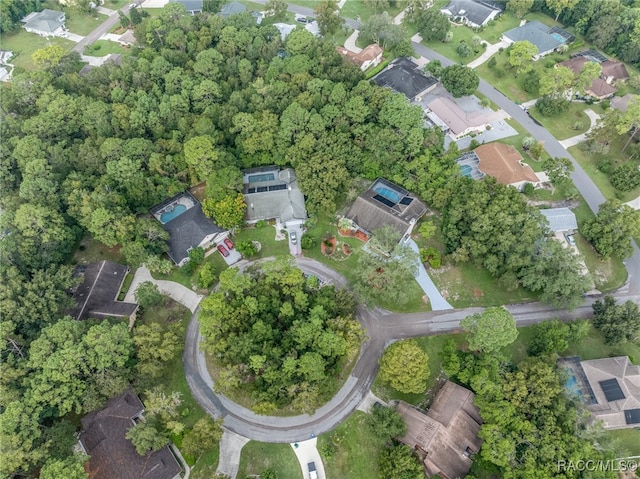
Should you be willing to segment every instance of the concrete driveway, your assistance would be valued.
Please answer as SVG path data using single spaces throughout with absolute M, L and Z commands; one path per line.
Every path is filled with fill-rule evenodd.
M 312 439 L 291 444 L 301 467 L 303 479 L 309 479 L 309 471 L 308 464 L 312 462 L 315 463 L 318 479 L 325 479 L 326 477 L 323 464 L 322 459 L 317 449 L 317 438 L 313 437 Z
M 298 221 L 292 221 L 286 223 L 286 229 L 288 233 L 288 242 L 290 254 L 294 256 L 301 256 L 302 252 L 301 247 L 301 239 L 304 232 L 302 222 Z M 295 232 L 296 237 L 296 241 L 294 244 L 291 240 L 291 233 Z
M 173 281 L 157 280 L 152 277 L 150 272 L 144 265 L 136 270 L 133 280 L 125 297 L 125 302 L 135 302 L 135 292 L 137 288 L 141 283 L 149 281 L 157 285 L 160 292 L 161 293 L 170 297 L 174 300 L 184 305 L 194 313 L 203 296 L 197 294 L 193 291 L 182 285 Z
M 454 309 L 443 297 L 429 276 L 423 264 L 420 262 L 416 279 L 416 280 L 425 293 L 429 298 L 431 305 L 433 311 Z M 419 255 L 419 248 L 413 239 L 408 239 L 405 243 L 414 251 Z

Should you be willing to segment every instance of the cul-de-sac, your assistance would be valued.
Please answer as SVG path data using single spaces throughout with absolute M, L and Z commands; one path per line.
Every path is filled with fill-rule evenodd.
M 19 479 L 627 479 L 640 477 L 640 100 L 640 2 L 629 0 L 0 0 L 0 478 Z

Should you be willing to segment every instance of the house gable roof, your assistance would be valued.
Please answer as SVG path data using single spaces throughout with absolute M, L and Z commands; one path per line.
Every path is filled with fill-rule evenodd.
M 513 146 L 495 142 L 482 145 L 474 150 L 479 159 L 479 169 L 484 173 L 495 178 L 500 184 L 509 185 L 524 182 L 538 183 L 540 181 L 529 165 L 521 164 L 522 156 Z
M 491 5 L 471 0 L 452 0 L 449 4 L 441 10 L 443 13 L 450 12 L 451 15 L 455 17 L 463 17 L 473 24 L 481 26 L 485 23 L 494 12 L 499 12 L 503 10 Z
M 456 136 L 469 128 L 481 126 L 491 121 L 489 118 L 479 111 L 469 113 L 464 111 L 453 101 L 447 97 L 438 97 L 426 106 L 452 131 Z
M 616 80 L 625 80 L 629 78 L 629 74 L 624 63 L 617 61 L 608 60 L 601 63 L 602 69 L 602 76 L 606 78 L 611 77 Z
M 374 43 L 367 46 L 358 53 L 353 52 L 345 48 L 340 46 L 336 47 L 336 50 L 343 56 L 347 58 L 355 64 L 360 67 L 367 61 L 371 61 L 383 53 L 383 49 Z
M 49 33 L 53 33 L 65 24 L 65 13 L 60 11 L 56 11 L 48 9 L 45 9 L 40 12 L 35 12 L 35 14 L 31 14 L 21 20 L 25 24 L 25 28 L 36 30 Z
M 549 227 L 552 232 L 564 232 L 578 229 L 577 221 L 574 213 L 568 208 L 551 208 L 539 210 L 546 218 L 549 224 Z
M 245 216 L 248 221 L 279 218 L 282 223 L 296 219 L 303 220 L 307 218 L 304 197 L 297 184 L 295 171 L 289 168 L 281 170 L 277 167 L 264 167 L 243 170 L 243 192 L 247 206 Z M 260 179 L 263 181 L 255 181 Z
M 536 20 L 527 22 L 523 25 L 507 31 L 503 35 L 514 42 L 519 41 L 528 41 L 535 45 L 538 49 L 538 54 L 542 54 L 553 50 L 563 44 L 568 43 L 567 39 L 556 32 L 552 32 L 553 27 L 549 27 L 541 22 Z
M 627 356 L 616 357 L 582 361 L 580 365 L 594 393 L 597 404 L 590 405 L 589 408 L 597 419 L 603 419 L 606 428 L 618 428 L 636 425 L 628 422 L 628 416 L 634 416 L 626 413 L 640 408 L 640 366 L 633 365 Z M 611 395 L 611 389 L 620 390 L 621 395 Z M 607 393 L 609 393 L 609 397 L 614 400 L 608 400 Z
M 90 317 L 101 319 L 107 317 L 130 317 L 137 309 L 139 304 L 116 301 L 129 268 L 126 266 L 105 260 L 100 262 L 78 266 L 75 271 L 76 276 L 82 276 L 82 283 L 74 290 L 73 295 L 76 305 L 70 312 L 71 316 L 78 320 L 83 320 Z
M 179 3 L 183 5 L 188 12 L 203 12 L 203 0 L 169 0 L 169 3 Z
M 613 94 L 618 90 L 612 85 L 611 85 L 601 78 L 595 78 L 590 87 L 586 91 L 595 97 L 600 98 L 608 96 Z
M 396 408 L 407 424 L 407 433 L 398 440 L 411 447 L 418 448 L 427 454 L 424 463 L 430 476 L 437 474 L 446 479 L 454 479 L 465 476 L 471 466 L 470 454 L 479 452 L 482 442 L 478 435 L 482 421 L 478 409 L 473 403 L 474 393 L 448 380 L 439 392 L 426 415 L 401 400 Z
M 394 60 L 382 71 L 372 78 L 373 82 L 382 87 L 389 87 L 396 92 L 404 94 L 410 100 L 412 100 L 421 93 L 433 86 L 437 84 L 437 79 L 431 76 L 427 76 L 420 71 L 418 65 L 406 57 L 401 57 Z
M 103 409 L 89 413 L 81 419 L 83 430 L 80 435 L 80 441 L 85 451 L 90 457 L 87 465 L 89 476 L 93 479 L 173 479 L 183 470 L 167 446 L 159 450 L 150 452 L 143 456 L 137 454 L 134 446 L 125 436 L 128 430 L 135 425 L 134 419 L 143 414 L 144 408 L 138 396 L 129 388 L 122 394 L 107 401 Z
M 222 6 L 220 13 L 225 18 L 232 15 L 242 13 L 246 11 L 246 6 L 236 1 L 233 1 Z
M 362 229 L 370 233 L 386 225 L 392 226 L 401 234 L 405 234 L 411 224 L 419 219 L 426 211 L 426 205 L 419 199 L 403 188 L 389 181 L 379 178 L 362 194 L 355 200 L 345 216 L 350 219 Z M 391 191 L 390 195 L 394 197 L 394 201 L 385 201 L 385 197 L 381 195 L 381 191 Z
M 173 261 L 178 264 L 188 257 L 189 250 L 193 248 L 198 247 L 207 236 L 224 232 L 225 230 L 220 227 L 211 219 L 206 217 L 200 204 L 194 196 L 187 192 L 183 192 L 151 208 L 151 212 L 155 216 L 166 206 L 174 202 L 179 201 L 181 197 L 185 197 L 192 205 L 182 213 L 166 223 L 162 224 L 163 229 L 168 232 L 170 236 L 168 242 L 169 249 L 168 254 Z

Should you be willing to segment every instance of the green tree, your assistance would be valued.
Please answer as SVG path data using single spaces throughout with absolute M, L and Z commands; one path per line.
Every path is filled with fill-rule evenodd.
M 202 205 L 204 213 L 209 217 L 213 217 L 217 225 L 224 229 L 232 229 L 242 224 L 244 216 L 247 206 L 244 200 L 244 196 L 240 193 L 234 196 L 228 196 L 216 203 L 210 199 L 205 199 Z
M 512 343 L 517 338 L 518 334 L 514 317 L 503 307 L 490 307 L 483 312 L 468 316 L 462 320 L 461 326 L 468 334 L 469 348 L 475 351 L 482 351 L 488 353 L 494 352 Z
M 128 430 L 125 437 L 131 441 L 135 448 L 137 453 L 142 456 L 146 455 L 150 451 L 155 451 L 160 449 L 169 443 L 169 439 L 164 433 L 160 432 L 154 424 L 148 420 L 138 423 Z
M 363 0 L 363 4 L 366 5 L 374 10 L 375 14 L 376 14 L 380 11 L 384 12 L 385 10 L 389 8 L 389 1 L 387 0 Z
M 256 247 L 252 241 L 242 241 L 235 244 L 236 250 L 245 257 L 249 257 L 254 256 L 258 252 Z
M 459 65 L 453 65 L 443 69 L 441 76 L 441 80 L 444 87 L 456 98 L 472 94 L 476 90 L 479 85 L 479 78 L 475 72 L 470 68 Z
M 386 11 L 381 14 L 372 15 L 361 24 L 360 31 L 360 35 L 369 42 L 376 43 L 386 49 L 392 49 L 399 45 L 405 36 L 402 27 L 393 23 L 393 19 Z
M 633 252 L 630 238 L 640 236 L 640 211 L 635 210 L 617 200 L 609 200 L 601 205 L 598 214 L 584 223 L 581 232 L 594 246 L 600 255 L 605 258 L 613 256 L 623 258 L 630 256 Z
M 220 201 L 229 195 L 233 195 L 242 191 L 242 173 L 240 169 L 234 166 L 228 166 L 218 170 L 207 178 L 206 193 L 206 197 L 214 200 L 215 201 Z
M 556 14 L 555 20 L 557 21 L 561 13 L 565 10 L 570 10 L 577 4 L 579 0 L 545 0 L 546 6 L 552 11 Z
M 507 50 L 507 61 L 510 66 L 516 69 L 516 76 L 522 73 L 525 73 L 532 69 L 532 57 L 538 53 L 537 47 L 530 42 L 525 40 L 526 41 L 518 41 L 513 43 Z
M 268 0 L 265 6 L 265 10 L 271 14 L 269 15 L 279 18 L 287 12 L 288 6 L 286 2 L 282 0 Z
M 572 162 L 567 158 L 549 158 L 543 162 L 541 166 L 547 173 L 552 183 L 557 186 L 563 184 L 567 184 L 570 180 L 570 175 L 574 170 Z
M 320 32 L 324 36 L 328 34 L 333 35 L 339 30 L 346 20 L 340 15 L 340 10 L 336 1 L 334 0 L 323 0 L 314 7 L 314 11 Z
M 383 449 L 380 453 L 378 460 L 381 475 L 386 478 L 405 479 L 420 479 L 424 477 L 424 471 L 422 466 L 418 460 L 413 454 L 412 449 L 406 445 L 399 445 L 397 446 Z
M 556 319 L 538 324 L 533 327 L 534 331 L 534 335 L 531 341 L 528 349 L 528 353 L 533 356 L 547 356 L 556 353 L 560 354 L 568 348 L 569 326 Z
M 146 281 L 138 285 L 134 294 L 136 301 L 144 308 L 149 308 L 160 304 L 163 298 L 161 293 L 159 291 L 158 286 L 150 281 Z
M 148 325 L 142 324 L 138 326 L 134 329 L 133 340 L 135 347 L 138 360 L 136 367 L 140 375 L 146 377 L 157 378 L 162 374 L 164 365 L 166 362 L 175 357 L 181 347 L 180 337 L 176 327 L 170 327 L 164 328 L 159 324 L 154 322 Z
M 566 96 L 566 92 L 574 85 L 575 77 L 573 71 L 566 67 L 557 64 L 555 67 L 545 71 L 545 74 L 540 78 L 539 87 L 539 94 L 555 97 L 562 97 Z
M 631 135 L 622 150 L 625 151 L 629 144 L 635 137 L 640 128 L 640 95 L 633 95 L 628 104 L 627 110 L 623 114 L 618 116 L 615 125 L 616 132 L 621 135 L 631 131 Z
M 362 301 L 368 304 L 378 303 L 404 305 L 411 299 L 411 286 L 417 273 L 418 262 L 419 258 L 409 247 L 398 245 L 394 250 L 389 260 L 373 254 L 362 255 L 358 258 L 358 262 L 354 270 L 355 279 L 352 286 Z
M 87 458 L 86 456 L 73 456 L 66 459 L 50 459 L 45 463 L 40 472 L 39 478 L 44 479 L 59 479 L 64 477 L 66 479 L 86 479 L 89 477 L 84 468 L 84 462 L 86 462 Z
M 508 0 L 506 7 L 507 11 L 511 11 L 514 15 L 514 16 L 518 18 L 522 18 L 531 8 L 533 6 L 534 0 Z
M 206 452 L 212 450 L 219 442 L 222 437 L 223 432 L 222 427 L 223 422 L 221 419 L 215 420 L 208 416 L 205 416 L 197 421 L 191 430 L 184 437 L 182 443 L 182 448 L 183 453 L 196 459 Z
M 589 62 L 585 63 L 582 69 L 575 77 L 574 83 L 574 87 L 577 92 L 581 94 L 585 94 L 585 90 L 589 88 L 592 84 L 593 80 L 600 77 L 602 72 L 602 67 L 598 62 Z
M 52 68 L 58 65 L 62 59 L 66 54 L 66 50 L 61 47 L 57 45 L 50 45 L 43 48 L 36 50 L 31 56 L 31 57 L 35 64 L 41 67 L 48 68 Z
M 611 296 L 605 296 L 604 300 L 598 300 L 593 305 L 594 316 L 593 321 L 594 327 L 603 333 L 606 343 L 616 345 L 628 341 L 632 342 L 637 341 L 640 336 L 640 310 L 637 304 L 630 300 L 620 305 L 616 304 L 615 299 Z
M 443 41 L 447 33 L 451 27 L 448 18 L 436 9 L 430 8 L 419 13 L 416 20 L 417 27 L 420 34 L 425 41 L 432 41 L 434 40 Z
M 390 225 L 385 225 L 373 231 L 373 237 L 371 240 L 373 244 L 384 252 L 389 252 L 393 250 L 397 245 L 401 238 L 401 234 L 397 230 L 397 229 Z
M 523 86 L 524 90 L 530 93 L 535 93 L 539 92 L 540 84 L 540 75 L 537 70 L 532 70 L 528 72 L 523 81 Z
M 398 391 L 404 393 L 412 393 L 417 394 L 422 393 L 426 390 L 427 380 L 430 374 L 428 361 L 429 361 L 428 355 L 421 349 L 415 340 L 406 340 L 393 344 L 386 349 L 380 361 L 380 379 L 385 382 Z
M 383 443 L 387 443 L 394 438 L 403 436 L 406 432 L 407 426 L 403 418 L 394 408 L 374 405 L 370 413 L 366 418 L 366 422 L 372 435 L 379 441 Z
M 456 48 L 456 52 L 460 57 L 465 58 L 469 57 L 469 56 L 473 55 L 474 51 L 472 47 L 465 41 L 461 40 Z

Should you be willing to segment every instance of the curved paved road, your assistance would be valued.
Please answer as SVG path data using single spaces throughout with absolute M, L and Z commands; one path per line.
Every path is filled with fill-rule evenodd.
M 207 370 L 204 355 L 198 348 L 200 337 L 196 310 L 188 327 L 183 361 L 187 381 L 195 398 L 203 408 L 215 417 L 223 417 L 225 427 L 241 435 L 258 441 L 288 443 L 304 440 L 332 429 L 352 413 L 369 391 L 377 372 L 379 358 L 387 345 L 399 339 L 447 333 L 459 331 L 461 320 L 469 314 L 480 312 L 484 308 L 472 308 L 423 313 L 398 314 L 379 309 L 371 310 L 358 305 L 357 316 L 367 335 L 352 373 L 335 396 L 311 415 L 284 417 L 261 416 L 233 402 L 223 395 L 216 395 L 213 391 L 213 382 Z M 588 317 L 592 314 L 591 304 L 593 300 L 589 299 L 582 306 L 571 312 L 557 310 L 549 306 L 537 303 L 520 304 L 508 306 L 519 326 L 530 325 L 555 316 L 565 320 Z M 347 284 L 344 277 L 322 264 L 306 258 L 297 258 L 298 266 L 306 273 L 315 275 L 342 287 Z M 640 296 L 618 295 L 623 299 L 640 300 Z

